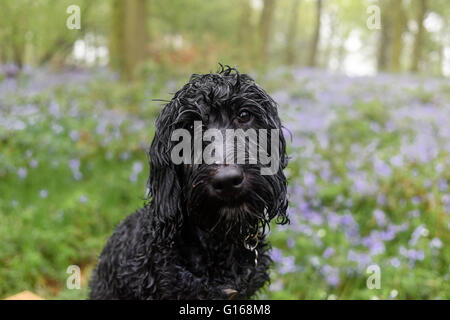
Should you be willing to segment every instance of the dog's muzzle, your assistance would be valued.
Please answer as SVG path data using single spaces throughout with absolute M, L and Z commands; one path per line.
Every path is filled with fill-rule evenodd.
M 240 166 L 232 165 L 222 165 L 217 167 L 217 169 L 213 171 L 211 179 L 211 184 L 213 191 L 218 197 L 225 198 L 232 197 L 241 193 L 245 176 L 243 171 Z

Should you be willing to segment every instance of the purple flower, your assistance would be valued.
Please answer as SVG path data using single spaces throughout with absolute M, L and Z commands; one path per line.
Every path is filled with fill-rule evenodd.
M 292 256 L 286 256 L 288 257 L 283 257 L 280 263 L 280 265 L 278 269 L 279 273 L 282 274 L 291 273 L 296 271 L 295 258 Z
M 360 237 L 359 232 L 359 226 L 355 219 L 354 218 L 349 212 L 341 217 L 341 219 L 340 223 L 343 227 L 345 233 L 348 238 L 353 242 L 358 242 Z
M 425 256 L 425 255 L 424 251 L 420 250 L 412 249 L 407 249 L 403 246 L 400 246 L 399 251 L 400 255 L 401 255 L 409 259 L 412 264 L 416 261 L 418 260 L 420 261 L 424 260 Z
M 315 211 L 309 210 L 307 210 L 303 212 L 302 213 L 303 218 L 311 223 L 311 224 L 316 225 L 322 225 L 323 223 L 323 219 L 321 215 Z
M 339 285 L 340 281 L 339 269 L 331 266 L 329 265 L 324 265 L 321 269 L 321 273 L 324 275 L 327 282 L 330 286 L 335 286 Z
M 336 230 L 340 224 L 341 218 L 337 213 L 333 212 L 329 212 L 327 215 L 327 219 L 328 225 L 332 230 Z
M 443 192 L 447 192 L 449 191 L 449 187 L 447 181 L 444 179 L 439 179 L 438 184 L 439 191 Z
M 390 160 L 390 162 L 393 166 L 398 167 L 402 167 L 403 165 L 403 159 L 402 155 L 395 155 L 397 156 L 393 156 Z
M 281 263 L 283 257 L 282 252 L 280 249 L 276 248 L 272 248 L 271 253 L 270 251 L 270 256 L 272 260 L 276 263 Z
M 377 158 L 375 158 L 374 163 L 374 171 L 379 175 L 383 177 L 388 177 L 391 175 L 392 171 L 392 169 L 383 161 Z
M 293 248 L 295 245 L 295 240 L 292 238 L 288 238 L 287 241 L 287 245 L 289 248 Z
M 396 268 L 400 267 L 401 263 L 399 259 L 395 257 L 391 259 L 390 262 L 392 266 Z
M 386 217 L 385 213 L 381 210 L 379 209 L 375 209 L 377 210 L 374 210 L 373 214 L 375 218 L 378 225 L 379 226 L 385 226 L 387 221 L 386 222 Z
M 143 169 L 143 165 L 142 162 L 138 161 L 135 161 L 133 164 L 132 168 L 132 172 L 130 175 L 130 181 L 132 182 L 136 182 L 139 174 Z
M 22 179 L 22 180 L 26 178 L 27 176 L 27 169 L 22 167 L 18 169 L 17 173 L 20 179 Z
M 327 283 L 331 286 L 335 286 L 339 285 L 340 281 L 340 278 L 338 273 L 334 273 L 326 275 L 326 279 Z
M 377 204 L 381 206 L 385 205 L 387 203 L 387 199 L 385 194 L 381 193 L 380 192 L 377 196 Z
M 72 130 L 69 135 L 70 135 L 71 140 L 75 142 L 79 140 L 80 136 L 80 133 L 78 131 L 74 130 Z
M 335 253 L 335 249 L 331 247 L 327 247 L 324 251 L 322 255 L 322 257 L 326 259 L 334 255 Z
M 420 250 L 409 249 L 408 252 L 408 257 L 412 260 L 420 260 L 420 261 L 424 260 L 425 256 L 424 251 Z
M 370 236 L 363 238 L 362 243 L 365 246 L 370 249 L 369 250 L 371 255 L 376 255 L 381 254 L 385 252 L 385 247 L 384 243 L 381 238 L 379 233 L 374 231 L 372 231 L 370 235 Z
M 314 174 L 310 172 L 306 172 L 303 179 L 305 187 L 311 187 L 315 185 L 316 179 L 316 178 Z
M 86 195 L 81 195 L 79 199 L 80 202 L 84 204 L 87 203 L 88 199 Z
M 353 261 L 357 263 L 357 269 L 361 271 L 362 270 L 364 270 L 367 266 L 371 264 L 371 259 L 369 255 L 364 253 L 359 253 L 351 249 L 350 251 L 349 249 L 348 255 L 347 257 L 349 261 Z
M 38 165 L 38 161 L 34 159 L 31 159 L 29 163 L 30 167 L 32 168 L 36 168 Z
M 69 166 L 71 170 L 75 180 L 81 180 L 83 176 L 80 170 L 81 162 L 79 159 L 73 159 L 69 161 Z
M 425 228 L 425 225 L 421 224 L 423 225 L 420 225 L 414 230 L 408 243 L 409 243 L 410 246 L 412 246 L 416 245 L 419 240 L 421 236 L 426 236 L 428 233 L 428 229 Z

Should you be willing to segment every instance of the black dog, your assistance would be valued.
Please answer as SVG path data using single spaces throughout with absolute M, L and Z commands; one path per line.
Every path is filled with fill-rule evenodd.
M 282 129 L 275 101 L 247 75 L 241 74 L 234 68 L 223 67 L 217 74 L 194 75 L 164 108 L 156 122 L 155 136 L 150 148 L 150 175 L 148 181 L 150 200 L 144 207 L 128 217 L 119 225 L 102 252 L 90 284 L 90 299 L 215 299 L 248 298 L 269 281 L 268 270 L 272 261 L 268 254 L 269 246 L 264 237 L 272 219 L 281 224 L 289 222 L 287 216 L 286 179 L 283 173 L 287 160 L 284 136 L 279 134 L 279 166 L 273 175 L 260 174 L 261 163 L 234 165 L 183 164 L 175 165 L 171 159 L 171 153 L 174 143 L 170 137 L 174 129 L 185 128 L 192 131 L 194 120 L 202 121 L 203 128 L 232 129 Z

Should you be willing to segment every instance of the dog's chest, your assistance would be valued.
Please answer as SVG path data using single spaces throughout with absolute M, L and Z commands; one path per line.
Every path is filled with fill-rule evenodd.
M 204 247 L 192 244 L 190 245 L 185 245 L 180 248 L 181 263 L 185 266 L 184 267 L 197 276 L 207 276 L 210 278 L 227 276 L 227 275 L 231 277 L 243 272 L 248 265 L 249 267 L 247 255 L 230 248 L 221 248 L 217 246 Z

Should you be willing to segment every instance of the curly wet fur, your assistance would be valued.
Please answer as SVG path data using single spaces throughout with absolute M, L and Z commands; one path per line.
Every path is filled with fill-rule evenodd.
M 170 138 L 174 128 L 183 127 L 197 118 L 208 124 L 210 115 L 222 113 L 222 118 L 227 118 L 232 109 L 244 105 L 256 115 L 251 124 L 251 128 L 281 129 L 276 103 L 249 76 L 238 73 L 235 68 L 223 68 L 217 74 L 193 75 L 188 83 L 180 89 L 163 109 L 156 123 L 155 136 L 149 151 L 150 171 L 148 182 L 150 200 L 144 207 L 126 218 L 117 228 L 102 252 L 90 283 L 90 299 L 212 299 L 249 298 L 269 281 L 268 271 L 272 261 L 268 254 L 269 246 L 265 238 L 270 220 L 275 218 L 278 223 L 287 223 L 286 179 L 283 172 L 287 162 L 284 137 L 280 134 L 280 166 L 277 174 L 270 176 L 259 175 L 260 165 L 242 165 L 248 177 L 245 200 L 238 204 L 208 200 L 206 178 L 215 166 L 197 165 L 174 165 L 169 157 L 173 143 Z M 244 238 L 258 229 L 258 262 L 255 268 L 255 254 L 243 246 Z

